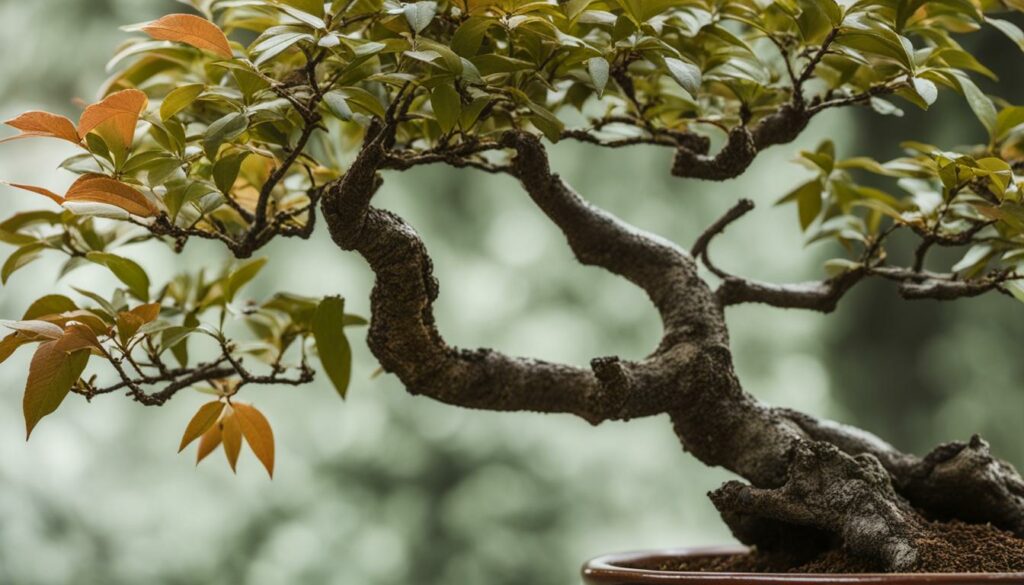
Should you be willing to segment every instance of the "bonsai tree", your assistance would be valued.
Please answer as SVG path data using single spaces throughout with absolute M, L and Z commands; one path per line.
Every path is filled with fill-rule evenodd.
M 1024 538 L 1024 480 L 980 438 L 941 445 L 924 457 L 903 453 L 867 432 L 762 403 L 745 391 L 733 368 L 725 315 L 736 304 L 831 312 L 849 291 L 866 279 L 890 279 L 904 299 L 956 300 L 996 291 L 1024 300 L 1024 190 L 1016 172 L 1024 166 L 1024 108 L 984 94 L 972 79 L 995 75 L 957 42 L 962 35 L 996 28 L 1024 47 L 1024 32 L 995 13 L 1024 10 L 1020 0 L 541 0 L 449 0 L 402 3 L 389 0 L 190 0 L 196 14 L 173 14 L 139 26 L 110 63 L 114 73 L 77 121 L 35 110 L 8 121 L 20 138 L 45 137 L 71 142 L 81 151 L 60 165 L 78 178 L 61 194 L 31 185 L 10 184 L 50 199 L 45 210 L 17 214 L 0 224 L 0 240 L 17 247 L 1 268 L 4 283 L 43 253 L 68 256 L 61 276 L 89 263 L 106 266 L 125 286 L 106 295 L 80 289 L 81 300 L 48 293 L 32 304 L 0 343 L 0 361 L 25 345 L 35 345 L 23 399 L 28 434 L 71 393 L 87 398 L 121 393 L 145 406 L 160 406 L 190 387 L 214 394 L 187 425 L 180 448 L 198 439 L 199 461 L 221 445 L 234 468 L 244 440 L 271 474 L 274 466 L 274 436 L 265 415 L 241 399 L 250 385 L 306 385 L 314 379 L 313 354 L 342 397 L 349 383 L 352 357 L 344 328 L 367 324 L 336 297 L 312 299 L 282 291 L 263 301 L 242 301 L 239 292 L 268 261 L 257 254 L 276 238 L 308 238 L 320 222 L 340 249 L 361 255 L 376 275 L 367 340 L 383 371 L 397 376 L 410 392 L 464 408 L 574 414 L 592 424 L 666 414 L 686 451 L 739 476 L 710 495 L 737 538 L 766 550 L 799 553 L 833 543 L 882 571 L 928 570 L 940 519 L 987 523 Z M 435 325 L 431 305 L 440 293 L 427 249 L 414 229 L 395 213 L 372 206 L 386 174 L 435 163 L 512 176 L 542 213 L 562 231 L 579 262 L 611 271 L 645 290 L 664 322 L 663 340 L 643 361 L 600 356 L 583 368 L 448 346 Z M 651 144 L 674 152 L 671 174 L 684 180 L 727 181 L 741 174 L 766 148 L 794 141 L 816 115 L 847 106 L 870 107 L 880 115 L 900 115 L 903 104 L 926 109 L 946 90 L 964 97 L 988 133 L 988 143 L 953 150 L 907 141 L 900 159 L 840 158 L 830 142 L 799 157 L 817 176 L 779 201 L 794 206 L 807 239 L 838 242 L 839 255 L 820 282 L 769 284 L 731 273 L 709 253 L 712 241 L 754 207 L 743 198 L 687 249 L 635 228 L 586 202 L 549 164 L 546 144 L 570 139 L 609 149 Z M 194 239 L 219 241 L 236 261 L 218 273 L 158 274 L 117 253 L 123 247 L 156 240 L 182 251 Z M 919 243 L 910 258 L 886 251 L 895 232 L 911 233 Z M 963 249 L 963 259 L 948 267 L 929 255 L 941 247 Z M 684 214 L 686 181 L 680 182 L 680 210 Z

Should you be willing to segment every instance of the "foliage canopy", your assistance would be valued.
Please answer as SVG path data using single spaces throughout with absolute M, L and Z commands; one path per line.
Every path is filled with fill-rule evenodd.
M 454 0 L 407 2 L 368 0 L 191 0 L 193 10 L 126 29 L 139 34 L 122 46 L 107 67 L 113 73 L 77 122 L 47 112 L 28 112 L 7 122 L 21 138 L 48 137 L 72 143 L 81 150 L 60 166 L 77 177 L 63 195 L 32 185 L 9 184 L 50 199 L 49 208 L 16 215 L 0 223 L 0 240 L 16 247 L 0 270 L 3 282 L 46 252 L 67 255 L 61 277 L 90 262 L 108 268 L 125 286 L 109 296 L 81 290 L 84 304 L 61 295 L 42 296 L 17 321 L 3 322 L 12 332 L 0 341 L 0 362 L 22 345 L 37 344 L 23 402 L 28 433 L 71 392 L 87 397 L 123 391 L 142 404 L 161 405 L 185 387 L 205 390 L 218 398 L 201 407 L 186 429 L 181 448 L 199 439 L 199 460 L 221 445 L 234 468 L 243 437 L 272 474 L 274 436 L 264 415 L 233 397 L 247 384 L 304 384 L 314 377 L 306 355 L 317 351 L 329 378 L 344 397 L 351 375 L 351 355 L 343 328 L 365 324 L 337 298 L 312 299 L 282 292 L 259 303 L 238 297 L 267 261 L 250 257 L 276 237 L 309 237 L 321 198 L 343 178 L 364 143 L 386 127 L 388 149 L 380 168 L 400 170 L 431 162 L 508 173 L 503 135 L 514 130 L 609 147 L 649 144 L 675 149 L 677 176 L 723 180 L 741 174 L 760 149 L 792 140 L 815 114 L 831 108 L 862 104 L 883 115 L 902 115 L 904 105 L 928 109 L 946 89 L 963 96 L 987 131 L 988 142 L 954 151 L 908 141 L 905 156 L 889 162 L 839 157 L 829 142 L 799 159 L 819 175 L 781 200 L 795 205 L 809 240 L 838 240 L 847 254 L 829 263 L 829 296 L 867 274 L 891 278 L 923 296 L 958 296 L 998 289 L 1024 298 L 1017 267 L 1024 257 L 1024 201 L 1018 172 L 1024 160 L 1024 108 L 985 94 L 973 79 L 995 75 L 959 44 L 958 38 L 986 27 L 997 29 L 1024 50 L 1024 31 L 998 13 L 1024 11 L 1021 0 L 538 0 Z M 152 281 L 147 270 L 117 251 L 153 239 L 181 250 L 192 237 L 220 241 L 240 260 L 217 274 L 187 273 Z M 911 267 L 886 266 L 885 238 L 896 229 L 914 231 L 923 241 Z M 964 247 L 964 259 L 938 274 L 925 270 L 926 253 L 934 246 Z M 247 325 L 250 335 L 243 343 L 230 340 L 225 326 L 236 321 Z M 736 279 L 709 263 L 705 243 L 693 251 L 725 282 Z M 728 137 L 719 155 L 709 156 L 710 135 Z M 242 363 L 243 354 L 263 364 L 257 372 Z

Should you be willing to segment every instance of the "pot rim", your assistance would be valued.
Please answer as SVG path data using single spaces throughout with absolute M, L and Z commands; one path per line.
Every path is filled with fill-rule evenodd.
M 582 576 L 586 585 L 621 585 L 671 583 L 688 583 L 708 585 L 736 585 L 744 583 L 755 583 L 759 585 L 775 585 L 844 583 L 898 585 L 928 583 L 951 584 L 979 583 L 1024 584 L 1024 573 L 890 573 L 836 574 L 819 573 L 814 574 L 662 571 L 630 568 L 623 565 L 646 561 L 665 560 L 682 557 L 736 555 L 749 552 L 748 547 L 733 545 L 646 550 L 608 554 L 591 559 L 582 568 Z

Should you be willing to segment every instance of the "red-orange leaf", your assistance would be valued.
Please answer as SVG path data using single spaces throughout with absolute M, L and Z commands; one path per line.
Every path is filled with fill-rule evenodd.
M 23 401 L 23 408 L 28 438 L 39 420 L 56 410 L 85 369 L 89 356 L 89 351 L 80 350 L 69 354 L 60 347 L 61 340 L 42 343 L 32 358 Z
M 142 30 L 155 39 L 181 42 L 216 54 L 227 59 L 233 59 L 233 54 L 227 38 L 221 29 L 211 22 L 203 18 L 188 14 L 172 14 L 163 17 L 144 26 Z
M 222 444 L 222 425 L 218 422 L 210 427 L 201 437 L 198 448 L 196 465 Z
M 21 131 L 21 134 L 0 141 L 1 143 L 28 137 L 51 137 L 66 140 L 76 144 L 80 144 L 80 137 L 72 121 L 63 116 L 41 111 L 30 111 L 3 123 Z
M 142 194 L 132 187 L 119 181 L 104 176 L 91 174 L 82 176 L 69 189 L 65 197 L 65 201 L 85 201 L 102 203 L 112 205 L 122 209 L 131 214 L 144 217 L 155 216 L 158 212 L 158 208 Z
M 273 478 L 274 460 L 274 436 L 269 422 L 259 410 L 250 405 L 237 402 L 233 404 L 235 413 L 242 435 L 256 456 L 265 467 L 269 475 Z
M 221 430 L 224 449 L 226 456 L 232 471 L 236 470 L 237 463 L 241 448 L 242 438 L 239 422 L 233 411 L 225 415 L 221 422 Z
M 179 453 L 193 441 L 206 433 L 214 426 L 224 407 L 224 403 L 219 401 L 212 401 L 201 406 L 189 423 L 182 438 L 179 448 Z
M 57 194 L 47 189 L 40 187 L 28 185 L 11 183 L 4 181 L 0 181 L 0 184 L 4 184 L 16 188 L 28 191 L 42 195 L 50 199 L 58 204 L 63 204 L 64 198 Z
M 109 125 L 116 135 L 121 139 L 124 146 L 131 146 L 138 120 L 148 103 L 148 98 L 144 92 L 136 89 L 126 89 L 109 95 L 101 101 L 87 107 L 83 112 L 80 118 L 77 131 L 80 136 L 84 136 L 101 125 Z

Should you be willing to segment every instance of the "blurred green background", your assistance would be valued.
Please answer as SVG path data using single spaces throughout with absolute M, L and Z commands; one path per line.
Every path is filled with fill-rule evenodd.
M 377 365 L 359 340 L 355 379 L 345 404 L 321 381 L 308 388 L 249 389 L 246 396 L 267 413 L 278 436 L 278 470 L 272 482 L 248 455 L 234 477 L 217 454 L 196 469 L 191 452 L 174 455 L 182 428 L 204 396 L 184 394 L 162 409 L 148 409 L 112 396 L 89 405 L 73 397 L 25 444 L 20 399 L 30 352 L 19 352 L 0 371 L 0 584 L 227 584 L 530 585 L 577 583 L 578 565 L 591 555 L 625 549 L 723 543 L 731 540 L 705 495 L 729 476 L 720 470 L 708 470 L 683 452 L 664 417 L 593 428 L 571 417 L 468 412 L 409 397 L 393 377 L 369 378 Z M 902 303 L 886 283 L 869 283 L 854 291 L 832 317 L 743 306 L 729 313 L 740 374 L 748 390 L 769 402 L 859 424 L 914 452 L 980 431 L 1011 463 L 1024 468 L 1024 365 L 1018 344 L 1024 335 L 1024 308 L 1009 298 L 992 296 L 956 304 Z M 658 342 L 660 324 L 642 293 L 620 279 L 576 265 L 560 236 L 510 180 L 433 167 L 389 177 L 378 204 L 401 213 L 422 232 L 434 256 L 443 292 L 436 308 L 442 331 L 454 345 L 489 346 L 517 354 L 583 364 L 596 355 L 642 356 Z M 821 277 L 827 247 L 804 248 L 792 209 L 770 206 L 804 176 L 791 155 L 830 136 L 842 155 L 896 156 L 900 140 L 913 138 L 947 147 L 981 138 L 981 127 L 953 94 L 944 94 L 933 112 L 896 119 L 849 111 L 822 116 L 797 144 L 768 150 L 744 177 L 720 186 L 669 178 L 670 152 L 651 149 L 612 152 L 568 143 L 554 148 L 554 165 L 590 199 L 638 225 L 686 245 L 740 196 L 754 198 L 760 209 L 714 244 L 719 263 L 738 273 L 779 282 Z M 116 27 L 182 9 L 170 0 L 0 0 L 0 115 L 5 119 L 32 108 L 77 115 L 74 98 L 92 101 L 113 48 L 127 36 Z M 344 294 L 350 306 L 366 314 L 371 275 L 358 257 L 340 253 L 321 232 L 310 242 L 285 242 L 268 249 L 272 262 L 247 293 L 256 298 L 281 289 L 311 295 Z M 53 170 L 68 152 L 51 141 L 18 141 L 0 149 L 0 178 L 62 189 L 70 176 Z M 71 292 L 51 258 L 17 274 L 0 292 L 0 316 L 18 316 L 41 292 Z M 999 93 L 1021 103 L 1021 54 L 1002 36 L 987 33 L 972 46 L 1004 79 Z M 157 247 L 130 250 L 152 270 L 219 265 L 227 258 L 218 247 L 196 244 L 179 257 Z M 39 198 L 4 188 L 0 194 L 0 216 L 39 205 Z M 115 284 L 101 269 L 80 269 L 67 280 L 100 290 Z

